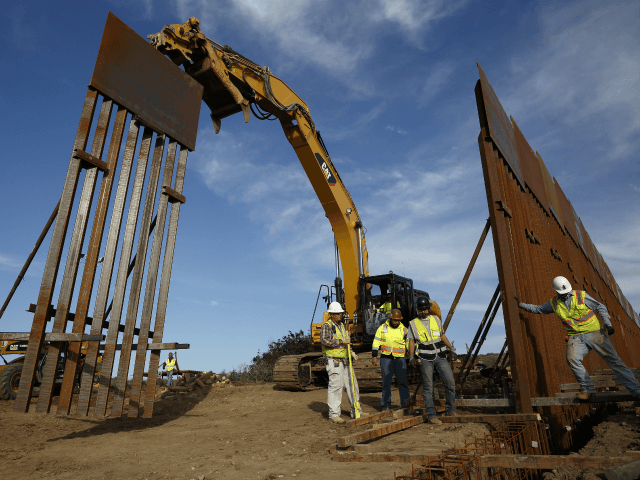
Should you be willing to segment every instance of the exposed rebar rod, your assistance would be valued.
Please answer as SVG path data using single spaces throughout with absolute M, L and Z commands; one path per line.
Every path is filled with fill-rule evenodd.
M 3 305 L 0 309 L 0 318 L 1 318 L 28 269 L 32 261 L 39 249 L 58 213 L 60 202 L 59 200 L 41 233 L 34 246 L 22 269 L 18 275 L 16 280 Z

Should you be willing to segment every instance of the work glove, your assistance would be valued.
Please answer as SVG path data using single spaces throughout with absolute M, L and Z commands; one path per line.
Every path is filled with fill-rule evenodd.
M 456 350 L 453 346 L 449 348 L 451 349 L 450 350 L 453 355 L 456 355 Z
M 411 367 L 415 367 L 416 365 L 416 357 L 414 356 L 412 356 L 409 361 L 409 363 Z
M 607 331 L 607 334 L 610 336 L 614 334 L 615 332 L 615 328 L 612 326 L 607 325 L 606 327 Z
M 358 357 L 356 353 L 352 351 L 351 354 L 352 359 L 353 361 L 357 361 L 358 359 Z

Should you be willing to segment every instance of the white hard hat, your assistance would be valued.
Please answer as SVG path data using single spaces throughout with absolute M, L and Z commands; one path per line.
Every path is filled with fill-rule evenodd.
M 332 302 L 329 307 L 328 310 L 329 313 L 344 313 L 344 310 L 339 302 Z
M 562 276 L 556 276 L 553 281 L 553 289 L 559 294 L 564 294 L 570 292 L 572 289 L 571 285 L 567 279 Z

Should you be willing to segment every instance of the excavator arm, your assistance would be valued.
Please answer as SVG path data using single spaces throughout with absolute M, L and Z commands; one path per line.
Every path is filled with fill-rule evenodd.
M 279 78 L 271 74 L 269 67 L 262 67 L 227 46 L 222 46 L 207 38 L 200 29 L 198 19 L 191 17 L 185 24 L 166 25 L 159 33 L 148 36 L 153 46 L 171 59 L 204 87 L 203 100 L 210 109 L 216 134 L 220 131 L 222 119 L 239 112 L 243 113 L 245 122 L 249 121 L 251 112 L 260 119 L 278 119 L 288 140 L 294 149 L 310 181 L 332 227 L 337 243 L 344 279 L 344 302 L 346 310 L 352 315 L 359 310 L 359 278 L 369 276 L 366 245 L 362 224 L 352 198 L 343 183 L 312 120 L 308 106 Z

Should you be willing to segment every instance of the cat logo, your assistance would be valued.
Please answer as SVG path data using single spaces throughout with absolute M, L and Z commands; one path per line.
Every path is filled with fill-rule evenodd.
M 336 180 L 334 176 L 328 166 L 326 162 L 319 153 L 315 153 L 315 155 L 324 174 L 327 181 L 330 186 L 335 186 L 336 182 Z

